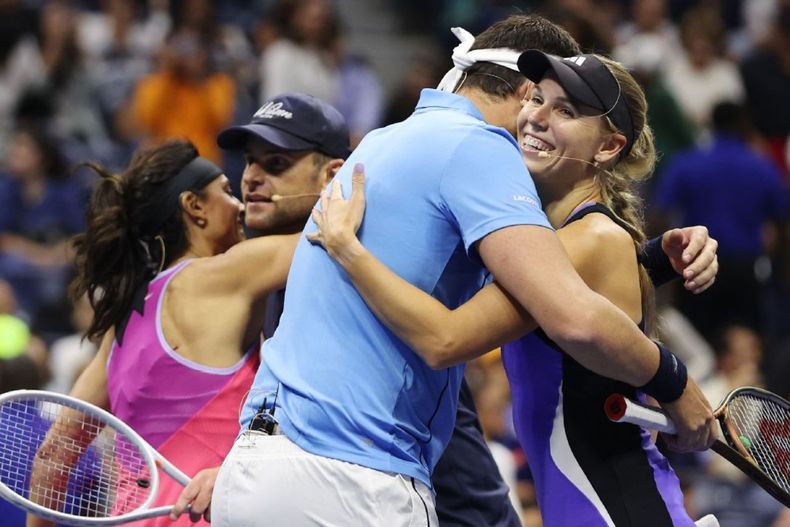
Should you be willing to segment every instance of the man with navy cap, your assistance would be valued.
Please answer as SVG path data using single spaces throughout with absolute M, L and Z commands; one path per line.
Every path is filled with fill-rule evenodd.
M 291 234 L 301 231 L 320 192 L 334 176 L 350 153 L 349 132 L 344 118 L 335 108 L 312 96 L 298 93 L 286 93 L 273 98 L 256 111 L 249 124 L 225 129 L 217 138 L 218 145 L 226 150 L 243 152 L 246 163 L 241 182 L 242 197 L 245 205 L 245 223 L 253 235 Z M 284 289 L 269 296 L 266 306 L 266 320 L 263 330 L 264 337 L 268 338 L 273 334 L 283 308 Z
M 350 153 L 349 132 L 343 116 L 333 107 L 312 96 L 296 93 L 286 93 L 273 98 L 256 111 L 249 124 L 225 129 L 217 138 L 218 145 L 226 150 L 243 152 L 246 163 L 241 182 L 242 199 L 245 205 L 245 223 L 252 235 L 292 234 L 301 231 L 320 192 L 333 177 Z M 268 295 L 263 337 L 268 339 L 276 328 L 283 309 L 284 289 Z
M 330 106 L 311 96 L 299 94 L 283 94 L 265 103 L 254 115 L 249 124 L 230 128 L 220 133 L 216 141 L 222 149 L 244 152 L 246 164 L 242 179 L 242 192 L 246 208 L 245 215 L 247 226 L 262 234 L 280 234 L 297 232 L 301 230 L 319 193 L 350 154 L 348 129 L 341 114 Z

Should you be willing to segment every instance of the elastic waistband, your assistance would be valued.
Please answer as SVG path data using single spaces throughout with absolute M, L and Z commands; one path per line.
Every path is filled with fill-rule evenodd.
M 234 449 L 244 450 L 249 449 L 259 450 L 265 453 L 267 457 L 271 456 L 273 457 L 285 454 L 309 454 L 284 435 L 279 433 L 274 435 L 270 435 L 263 432 L 252 430 L 245 430 L 237 439 L 234 445 Z
M 412 482 L 415 487 L 424 488 L 429 494 L 433 492 L 430 487 L 415 477 L 390 471 L 377 469 L 371 467 L 334 458 L 311 453 L 305 450 L 292 441 L 284 434 L 269 435 L 263 432 L 252 430 L 246 430 L 237 439 L 229 457 L 240 459 L 253 459 L 257 460 L 276 459 L 301 459 L 308 458 L 332 465 L 344 467 L 355 467 L 354 470 L 360 470 L 390 477 L 400 477 Z

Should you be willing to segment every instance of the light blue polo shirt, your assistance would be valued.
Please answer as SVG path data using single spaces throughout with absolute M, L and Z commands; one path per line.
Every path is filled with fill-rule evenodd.
M 242 414 L 241 425 L 245 428 L 266 396 L 269 405 L 279 384 L 276 413 L 283 432 L 303 449 L 319 455 L 417 478 L 430 487 L 430 475 L 452 434 L 463 366 L 433 370 L 373 315 L 344 272 L 320 247 L 309 244 L 303 236 L 296 250 L 287 285 L 283 315 L 275 335 L 262 345 L 263 361 Z M 349 195 L 352 168 L 357 161 L 365 163 L 367 208 L 359 235 L 363 244 L 396 273 L 453 309 L 469 299 L 486 281 L 486 271 L 475 254 L 474 243 L 499 228 L 521 224 L 550 227 L 515 140 L 506 130 L 488 125 L 467 98 L 434 90 L 424 90 L 416 110 L 406 121 L 369 133 L 337 175 Z M 308 222 L 306 232 L 315 230 L 315 224 Z

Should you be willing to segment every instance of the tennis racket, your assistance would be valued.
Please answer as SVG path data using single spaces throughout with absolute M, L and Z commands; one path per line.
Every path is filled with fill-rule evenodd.
M 77 526 L 112 525 L 169 514 L 171 506 L 151 508 L 158 493 L 161 469 L 176 481 L 186 486 L 190 479 L 152 448 L 129 426 L 105 410 L 72 397 L 45 391 L 19 390 L 0 395 L 0 496 L 27 511 L 52 521 Z
M 790 507 L 790 402 L 768 391 L 751 387 L 743 387 L 731 391 L 713 413 L 720 425 L 724 441 L 718 438 L 710 448 L 742 471 L 786 507 Z M 605 401 L 605 413 L 612 421 L 630 423 L 670 434 L 676 433 L 675 425 L 661 409 L 644 405 L 618 394 L 614 394 Z

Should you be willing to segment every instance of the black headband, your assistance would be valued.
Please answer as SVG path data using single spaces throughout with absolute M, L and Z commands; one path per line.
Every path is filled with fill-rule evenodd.
M 146 234 L 155 235 L 172 215 L 179 209 L 179 196 L 186 191 L 196 191 L 202 189 L 223 173 L 223 170 L 212 162 L 202 157 L 196 157 L 185 166 L 174 176 L 162 184 L 161 188 L 157 190 L 147 207 L 147 214 L 141 225 L 141 231 Z

